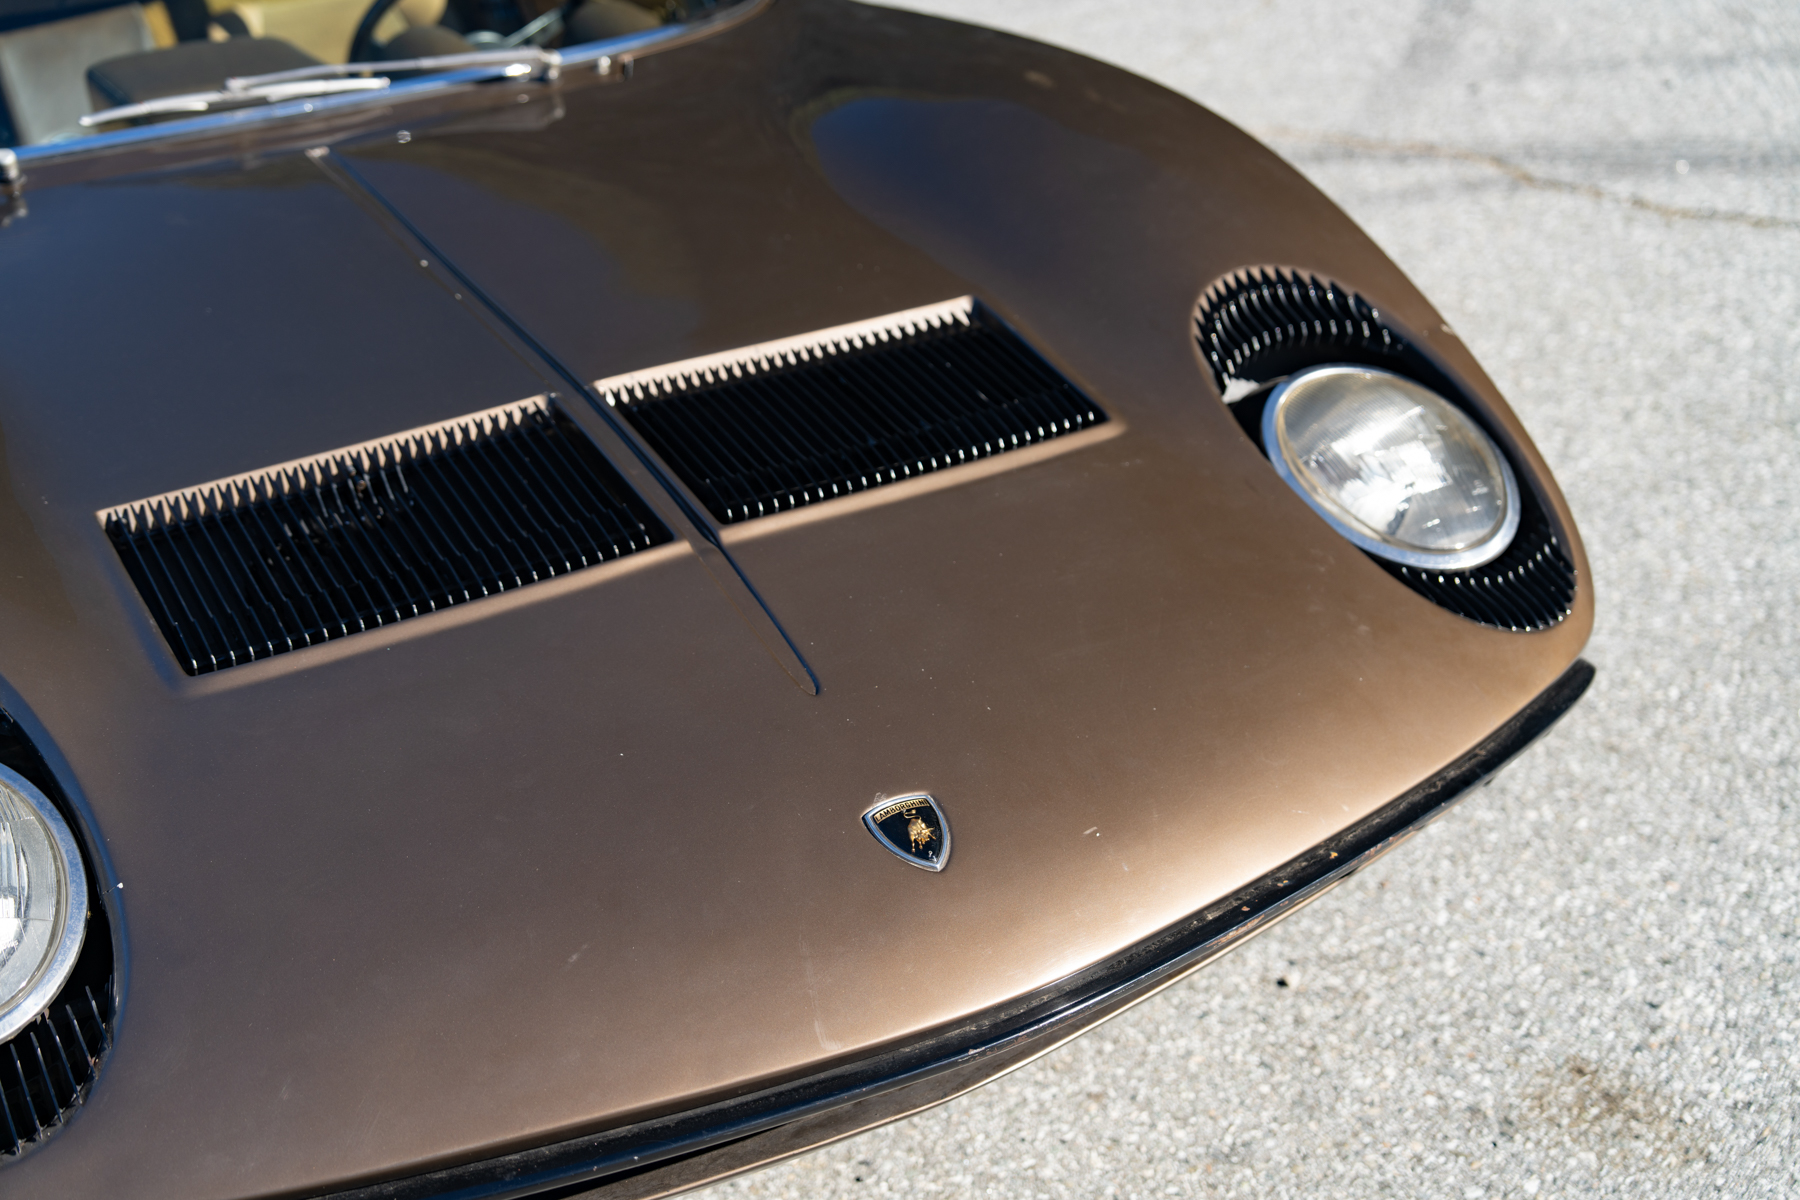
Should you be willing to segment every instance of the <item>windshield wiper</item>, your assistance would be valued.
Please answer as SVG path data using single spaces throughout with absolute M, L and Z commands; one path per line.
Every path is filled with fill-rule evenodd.
M 514 47 L 382 62 L 323 64 L 252 76 L 228 78 L 223 86 L 229 90 L 314 80 L 323 80 L 375 73 L 390 74 L 411 74 L 464 71 L 474 68 L 492 68 L 492 77 L 555 79 L 563 59 L 557 52 L 527 45 Z
M 391 83 L 386 77 L 355 79 L 316 80 L 282 84 L 272 84 L 236 89 L 170 95 L 132 104 L 120 106 L 81 116 L 78 121 L 81 126 L 89 128 L 108 123 L 142 117 L 180 113 L 201 113 L 249 104 L 270 103 L 313 96 L 386 89 Z
M 207 112 L 255 104 L 271 104 L 306 97 L 387 90 L 392 84 L 390 74 L 432 74 L 456 71 L 464 81 L 483 78 L 556 79 L 562 58 L 556 52 L 530 46 L 372 63 L 325 64 L 259 75 L 227 78 L 221 90 L 172 95 L 102 110 L 79 117 L 79 124 L 86 128 L 143 117 Z

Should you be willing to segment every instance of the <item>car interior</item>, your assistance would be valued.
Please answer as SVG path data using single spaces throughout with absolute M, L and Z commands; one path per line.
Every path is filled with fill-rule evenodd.
M 387 0 L 159 0 L 88 4 L 75 0 L 0 0 L 0 146 L 23 146 L 92 135 L 80 118 L 118 106 L 219 89 L 226 80 L 330 63 L 387 62 L 528 45 L 552 49 L 642 32 L 699 17 L 722 5 L 719 0 Z

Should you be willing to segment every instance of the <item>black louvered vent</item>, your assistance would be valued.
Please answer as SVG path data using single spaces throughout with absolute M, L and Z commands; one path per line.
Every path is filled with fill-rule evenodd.
M 104 914 L 92 914 L 74 973 L 46 1011 L 0 1046 L 0 1161 L 18 1154 L 50 1134 L 85 1099 L 110 1043 L 113 1013 L 110 939 Z
M 854 327 L 605 381 L 597 385 L 721 523 L 733 523 L 838 497 L 1055 438 L 1106 421 L 1105 413 L 999 321 L 965 299 Z
M 1429 572 L 1420 568 L 1402 566 L 1371 555 L 1375 561 L 1419 593 L 1458 615 L 1495 627 L 1519 631 L 1543 630 L 1558 623 L 1571 612 L 1575 591 L 1575 573 L 1549 523 L 1529 491 L 1523 490 L 1523 509 L 1519 529 L 1505 552 L 1489 563 L 1468 570 Z
M 671 534 L 577 428 L 543 401 L 534 401 L 244 477 L 103 513 L 105 529 L 184 670 L 196 675 L 319 643 L 577 570 L 670 540 Z
M 1360 297 L 1332 283 L 1273 268 L 1240 271 L 1215 284 L 1202 299 L 1196 314 L 1197 336 L 1221 392 L 1232 379 L 1258 383 L 1326 362 L 1355 362 L 1394 370 L 1398 361 L 1413 358 L 1406 341 L 1381 321 L 1378 311 Z
M 1454 400 L 1461 390 L 1361 297 L 1332 282 L 1275 268 L 1238 271 L 1207 290 L 1196 311 L 1196 336 L 1222 393 L 1234 381 L 1254 385 L 1269 384 L 1300 369 L 1328 363 L 1359 363 L 1406 375 Z M 1576 582 L 1574 569 L 1526 478 L 1514 463 L 1522 485 L 1521 525 L 1508 549 L 1495 561 L 1468 570 L 1432 572 L 1401 566 L 1372 554 L 1368 556 L 1418 593 L 1458 615 L 1499 628 L 1522 631 L 1540 630 L 1557 624 L 1571 612 Z M 1270 390 L 1264 386 L 1232 405 L 1240 424 L 1261 450 L 1261 412 Z
M 113 946 L 108 919 L 91 883 L 97 878 L 83 847 L 83 862 L 90 885 L 90 910 L 81 950 L 70 977 L 45 1012 L 0 1045 L 0 1162 L 19 1155 L 54 1132 L 85 1099 L 111 1044 L 114 1014 Z M 68 815 L 60 789 L 38 753 L 10 716 L 0 711 L 0 762 L 29 779 Z

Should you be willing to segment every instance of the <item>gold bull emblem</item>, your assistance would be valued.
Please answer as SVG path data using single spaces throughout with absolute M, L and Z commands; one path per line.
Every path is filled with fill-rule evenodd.
M 937 833 L 914 813 L 907 812 L 908 822 L 907 831 L 913 852 L 917 852 L 937 837 Z

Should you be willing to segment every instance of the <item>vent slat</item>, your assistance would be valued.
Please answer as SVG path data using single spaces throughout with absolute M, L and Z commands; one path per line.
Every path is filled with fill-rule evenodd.
M 309 644 L 309 635 L 304 631 L 323 626 L 325 619 L 318 609 L 316 579 L 312 588 L 306 587 L 295 573 L 295 562 L 269 550 L 279 542 L 279 533 L 269 527 L 276 517 L 269 507 L 228 509 L 225 520 L 235 528 L 234 543 L 244 546 L 252 572 L 262 583 L 272 602 L 270 609 L 273 626 L 283 632 L 283 649 L 293 649 L 297 637 L 300 645 Z M 299 567 L 311 578 L 310 566 L 300 562 Z M 271 654 L 277 651 L 271 643 Z
M 225 568 L 224 558 L 211 535 L 210 522 L 202 520 L 184 530 L 190 541 L 188 560 L 196 568 L 190 572 L 196 583 L 204 586 L 206 601 L 214 611 L 224 613 L 237 637 L 247 644 L 267 638 L 256 636 L 246 622 L 246 617 L 254 625 L 254 609 L 244 599 L 237 582 Z M 212 567 L 213 562 L 218 562 L 218 570 Z M 226 595 L 227 588 L 233 595 Z
M 504 498 L 494 495 L 491 486 L 472 465 L 466 462 L 461 447 L 455 447 L 434 463 L 441 494 L 453 497 L 464 514 L 490 571 L 496 590 L 522 586 L 536 577 L 530 566 L 541 553 L 529 533 L 523 529 Z
M 38 1116 L 36 1105 L 32 1096 L 31 1077 L 27 1075 L 23 1061 L 18 1054 L 17 1037 L 5 1047 L 10 1060 L 12 1073 L 18 1084 L 16 1094 L 19 1098 L 25 1115 L 31 1121 L 31 1129 L 25 1135 L 26 1139 L 34 1138 L 43 1132 L 44 1126 Z
M 171 537 L 162 546 L 152 541 L 149 546 L 157 555 L 171 589 L 181 600 L 183 613 L 202 646 L 224 644 L 225 638 L 217 632 L 209 639 L 201 625 L 211 617 L 189 563 Z
M 201 674 L 374 628 L 580 569 L 670 540 L 671 534 L 583 434 L 541 399 L 103 513 L 103 526 L 184 671 Z
M 331 511 L 326 498 L 337 487 L 336 483 L 315 491 L 302 492 L 293 505 L 301 511 L 302 528 L 309 529 L 327 552 L 323 558 L 358 625 L 358 630 L 367 630 L 369 615 L 379 624 L 381 612 L 398 610 L 384 585 L 381 564 L 368 562 L 360 544 L 362 531 L 355 522 L 344 522 Z
M 57 1102 L 54 1091 L 54 1085 L 38 1039 L 38 1022 L 16 1037 L 15 1044 L 23 1043 L 24 1048 L 22 1072 L 29 1071 L 31 1075 L 31 1082 L 38 1086 L 32 1090 L 41 1093 L 41 1101 L 48 1107 L 51 1116 L 47 1119 L 38 1118 L 34 1104 L 34 1117 L 38 1122 L 40 1132 L 55 1126 L 61 1115 L 61 1106 Z
M 334 485 L 333 499 L 339 501 L 330 516 L 335 525 L 347 531 L 346 541 L 357 560 L 355 567 L 366 572 L 380 590 L 382 607 L 402 617 L 419 615 L 433 610 L 429 598 L 437 590 L 423 577 L 431 568 L 406 538 L 406 522 L 400 519 L 364 521 L 346 519 L 342 498 L 335 492 L 345 486 L 342 482 Z M 398 515 L 399 497 L 393 489 L 394 476 L 381 476 L 379 501 L 383 510 Z
M 588 543 L 595 562 L 629 553 L 649 544 L 644 526 L 635 522 L 630 512 L 604 503 L 581 473 L 569 447 L 560 442 L 543 445 L 543 455 L 535 462 L 545 481 L 546 494 L 553 495 L 572 527 L 584 528 L 584 520 L 592 528 L 585 528 Z M 529 462 L 533 457 L 521 450 L 521 456 Z
M 81 1079 L 66 1052 L 61 1035 L 56 1026 L 54 1019 L 47 1019 L 44 1024 L 55 1052 L 54 1057 L 50 1061 L 61 1067 L 64 1080 L 67 1084 L 67 1095 L 70 1099 L 79 1090 Z M 58 1107 L 66 1107 L 68 1100 L 58 1097 Z M 46 1017 L 54 1016 L 47 1012 Z
M 494 465 L 514 492 L 522 492 L 536 497 L 534 520 L 555 545 L 561 545 L 565 570 L 574 570 L 601 560 L 601 548 L 594 540 L 591 532 L 567 506 L 558 483 L 538 469 L 528 452 L 509 439 L 497 447 Z
M 420 518 L 409 527 L 425 545 L 420 557 L 450 584 L 432 589 L 432 594 L 450 605 L 488 594 L 485 584 L 478 582 L 495 576 L 496 569 L 477 533 L 472 532 L 473 520 L 456 488 L 442 486 L 438 463 L 417 463 L 409 477 L 410 490 L 427 501 L 420 506 Z
M 814 335 L 601 382 L 598 387 L 719 521 L 728 524 L 848 494 L 997 454 L 1102 423 L 1106 414 L 1003 324 L 966 300 Z
M 4 1120 L 4 1128 L 8 1141 L 4 1146 L 0 1146 L 0 1155 L 16 1153 L 23 1146 L 24 1142 L 17 1125 L 13 1120 L 10 1103 L 6 1099 L 4 1088 L 0 1086 L 0 1120 Z
M 70 1004 L 65 1013 L 73 1033 L 73 1037 L 81 1054 L 82 1059 L 91 1062 L 98 1057 L 96 1049 L 89 1046 L 86 1036 L 82 1029 L 79 1014 L 76 1006 Z
M 201 528 L 207 531 L 210 548 L 237 568 L 227 572 L 233 579 L 239 602 L 255 630 L 257 640 L 272 649 L 275 638 L 274 631 L 265 621 L 262 615 L 265 610 L 272 610 L 264 590 L 259 584 L 251 563 L 245 559 L 240 540 L 221 534 L 215 539 L 206 523 Z

